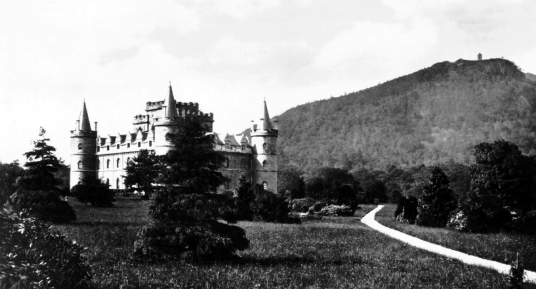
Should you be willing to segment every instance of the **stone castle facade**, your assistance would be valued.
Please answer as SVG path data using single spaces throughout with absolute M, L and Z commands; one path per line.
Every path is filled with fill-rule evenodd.
M 251 127 L 242 133 L 235 135 L 227 135 L 223 138 L 213 132 L 213 113 L 207 114 L 200 111 L 198 103 L 176 102 L 170 85 L 168 97 L 164 101 L 147 102 L 144 114 L 133 116 L 133 132 L 102 137 L 97 135 L 97 122 L 92 130 L 85 101 L 75 130 L 71 131 L 71 165 L 70 184 L 71 188 L 87 177 L 93 178 L 97 177 L 110 184 L 111 189 L 122 190 L 126 188 L 123 182 L 128 162 L 134 158 L 143 149 L 155 151 L 156 155 L 165 155 L 173 146 L 167 138 L 166 134 L 174 131 L 178 124 L 177 119 L 190 115 L 196 116 L 202 119 L 209 132 L 215 135 L 214 149 L 220 151 L 225 155 L 226 159 L 221 170 L 222 174 L 228 178 L 228 182 L 221 186 L 221 190 L 238 188 L 241 176 L 245 175 L 252 184 L 262 184 L 268 191 L 277 192 L 278 178 L 277 180 L 278 164 L 276 143 L 278 135 L 278 125 L 277 120 L 271 121 L 264 101 L 264 113 L 258 122 L 252 121 Z

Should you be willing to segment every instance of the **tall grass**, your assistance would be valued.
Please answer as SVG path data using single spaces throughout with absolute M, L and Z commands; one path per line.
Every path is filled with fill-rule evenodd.
M 516 253 L 519 252 L 523 257 L 524 268 L 528 270 L 536 271 L 536 236 L 530 236 L 510 232 L 506 232 L 483 234 L 465 233 L 443 228 L 437 228 L 421 227 L 416 225 L 404 224 L 395 221 L 394 216 L 396 205 L 385 205 L 385 207 L 376 214 L 376 220 L 383 225 L 400 231 L 427 241 L 469 254 L 475 255 L 479 257 L 509 264 L 516 258 Z
M 137 264 L 130 261 L 129 257 L 138 228 L 148 221 L 147 216 L 148 202 L 119 199 L 115 208 L 92 208 L 72 202 L 80 219 L 77 223 L 55 227 L 88 248 L 87 255 L 94 271 L 94 283 L 97 288 L 114 288 L 127 283 L 132 288 L 505 288 L 505 278 L 497 273 L 486 269 L 474 267 L 413 248 L 376 232 L 361 224 L 358 217 L 344 218 L 326 218 L 315 221 L 308 221 L 300 225 L 245 222 L 237 224 L 245 229 L 251 242 L 251 248 L 243 252 L 241 261 L 213 263 L 164 262 L 156 264 Z

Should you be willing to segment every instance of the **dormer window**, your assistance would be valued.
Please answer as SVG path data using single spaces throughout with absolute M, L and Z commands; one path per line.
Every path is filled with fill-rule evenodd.
M 229 143 L 228 143 L 224 146 L 226 146 L 226 150 L 230 150 L 231 148 Z
M 130 143 L 128 143 L 127 146 L 127 148 L 130 148 Z
M 244 150 L 245 152 L 246 147 L 245 144 L 242 144 L 241 148 L 243 152 Z
M 108 152 L 110 148 L 110 147 L 108 144 L 107 149 Z
M 119 148 L 120 150 L 120 145 L 119 144 L 116 146 L 118 150 Z
M 138 142 L 138 147 L 141 147 L 141 142 Z

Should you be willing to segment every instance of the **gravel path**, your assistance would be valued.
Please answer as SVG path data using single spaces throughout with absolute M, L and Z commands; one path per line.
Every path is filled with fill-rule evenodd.
M 361 219 L 361 222 L 374 229 L 393 238 L 397 239 L 412 246 L 451 258 L 456 259 L 464 263 L 493 269 L 499 272 L 499 273 L 508 275 L 510 271 L 510 265 L 508 265 L 494 261 L 484 259 L 447 248 L 431 243 L 422 240 L 408 235 L 396 230 L 386 227 L 375 221 L 375 214 L 384 207 L 380 204 L 377 208 L 371 211 Z M 536 284 L 536 272 L 525 270 L 524 282 L 528 282 Z

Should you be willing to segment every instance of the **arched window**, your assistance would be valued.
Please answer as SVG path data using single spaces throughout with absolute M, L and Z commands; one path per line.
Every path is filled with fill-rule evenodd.
M 267 147 L 266 143 L 263 143 L 262 147 L 263 145 L 263 151 L 266 152 L 267 148 Z
M 120 145 L 118 143 L 117 148 L 118 149 L 120 149 Z
M 120 164 L 120 158 L 117 158 L 116 163 L 116 167 L 119 168 Z
M 80 142 L 78 145 L 78 150 L 82 150 L 82 145 Z
M 130 143 L 128 143 L 127 146 L 127 148 L 130 148 Z
M 116 181 L 116 189 L 119 189 L 119 178 L 117 178 Z
M 78 163 L 78 169 L 82 169 L 82 163 L 80 160 Z
M 141 142 L 138 142 L 138 147 L 141 147 Z
M 110 160 L 108 159 L 106 163 L 107 164 L 106 167 L 108 170 L 110 166 Z
M 265 165 L 266 167 L 267 162 L 265 159 L 262 163 L 263 168 Z
M 97 160 L 97 168 L 100 169 L 100 160 Z
M 263 188 L 264 190 L 268 190 L 268 185 L 266 181 L 264 181 L 263 184 Z
M 107 151 L 109 151 L 110 147 L 111 146 L 107 145 Z
M 231 167 L 229 165 L 230 163 L 228 158 L 226 158 L 225 161 L 225 167 L 227 168 Z

